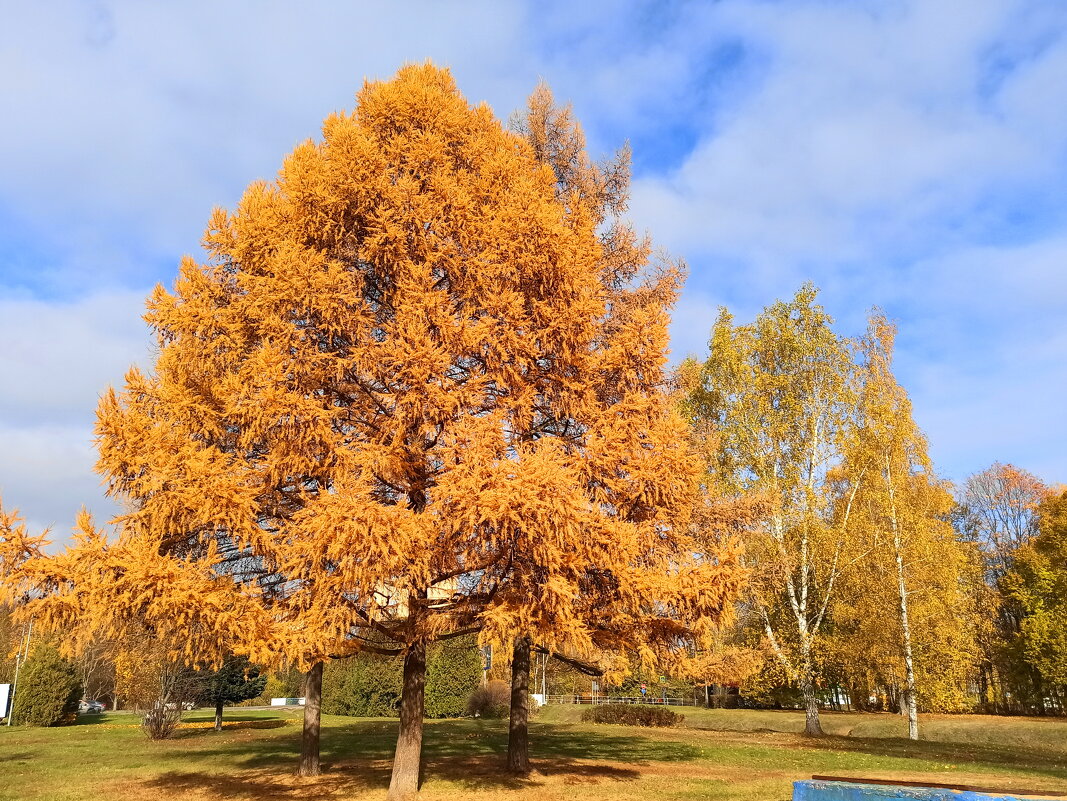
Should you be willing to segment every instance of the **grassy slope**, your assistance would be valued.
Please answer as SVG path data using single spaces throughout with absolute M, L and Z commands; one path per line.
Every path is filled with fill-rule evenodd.
M 899 738 L 902 721 L 890 715 L 827 714 L 824 725 L 833 736 L 814 742 L 795 734 L 803 724 L 799 713 L 689 709 L 685 729 L 653 730 L 580 724 L 577 708 L 557 707 L 543 711 L 531 731 L 537 772 L 525 782 L 504 777 L 497 772 L 506 740 L 506 724 L 494 721 L 438 721 L 427 725 L 425 799 L 639 799 L 729 799 L 737 801 L 782 801 L 790 797 L 790 781 L 819 773 L 906 778 L 1067 791 L 1067 721 L 976 717 L 926 716 L 923 721 L 928 740 L 915 744 Z M 269 799 L 384 798 L 396 721 L 326 717 L 323 728 L 324 776 L 310 781 L 293 778 L 299 737 L 299 718 L 291 713 L 239 711 L 226 715 L 232 722 L 221 734 L 197 727 L 183 728 L 173 741 L 149 743 L 129 715 L 103 715 L 96 723 L 61 728 L 0 730 L 0 799 L 46 799 L 56 801 L 91 799 Z M 196 712 L 186 719 L 205 723 L 210 715 Z

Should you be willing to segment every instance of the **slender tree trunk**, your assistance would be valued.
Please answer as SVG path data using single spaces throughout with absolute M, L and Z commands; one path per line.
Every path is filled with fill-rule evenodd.
M 321 661 L 314 664 L 306 675 L 305 686 L 305 704 L 304 709 L 301 762 L 298 773 L 302 776 L 315 776 L 320 774 L 320 711 L 323 664 Z
M 907 592 L 904 577 L 902 557 L 897 539 L 898 546 L 896 555 L 900 604 L 905 670 L 906 685 L 901 705 L 906 708 L 909 728 L 909 738 L 916 741 L 919 737 L 918 726 L 916 682 L 912 646 L 912 641 L 908 611 Z
M 419 642 L 408 647 L 404 661 L 402 694 L 400 708 L 399 731 L 387 801 L 409 801 L 417 796 L 420 782 L 421 760 L 425 698 L 425 678 L 426 648 L 425 643 Z
M 805 706 L 805 734 L 809 736 L 823 736 L 824 732 L 821 726 L 818 703 L 814 681 L 809 671 L 802 683 L 802 690 Z
M 215 716 L 214 731 L 222 731 L 223 701 L 217 699 L 215 707 Z
M 529 745 L 528 728 L 530 699 L 529 694 L 530 659 L 531 640 L 524 636 L 516 638 L 513 652 L 511 698 L 507 763 L 509 772 L 523 776 L 529 774 Z
M 809 736 L 823 736 L 824 734 L 821 724 L 815 682 L 815 675 L 810 652 L 811 640 L 806 626 L 800 626 L 802 658 L 801 688 L 805 705 L 805 734 Z
M 1032 673 L 1032 685 L 1037 706 L 1037 713 L 1042 716 L 1047 715 L 1047 710 L 1045 700 L 1045 691 L 1041 677 L 1035 669 Z
M 902 631 L 906 686 L 902 706 L 906 705 L 910 739 L 915 740 L 919 739 L 917 708 L 917 696 L 908 606 L 908 595 L 905 578 L 902 538 L 897 518 L 892 472 L 887 458 L 886 472 L 889 489 L 890 508 L 898 586 L 899 609 Z

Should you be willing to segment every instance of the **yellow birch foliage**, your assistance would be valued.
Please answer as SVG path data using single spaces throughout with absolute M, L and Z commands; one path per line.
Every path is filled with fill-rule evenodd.
M 935 476 L 928 454 L 926 438 L 914 421 L 910 399 L 891 372 L 896 329 L 877 309 L 871 316 L 867 335 L 860 344 L 863 365 L 857 420 L 841 471 L 843 490 L 839 497 L 838 515 L 850 514 L 852 531 L 863 552 L 852 570 L 844 574 L 833 610 L 835 624 L 833 647 L 857 687 L 866 691 L 884 687 L 907 688 L 910 661 L 919 705 L 929 711 L 961 711 L 967 707 L 967 674 L 975 654 L 974 635 L 976 623 L 966 588 L 975 578 L 976 554 L 957 538 L 949 519 L 953 503 L 950 487 Z
M 802 287 L 791 301 L 771 304 L 749 325 L 735 325 L 729 312 L 723 308 L 712 330 L 709 357 L 703 365 L 685 364 L 681 372 L 691 387 L 684 405 L 694 428 L 709 427 L 716 433 L 708 481 L 730 497 L 754 496 L 761 499 L 760 525 L 746 532 L 745 559 L 752 572 L 748 607 L 787 677 L 801 687 L 807 710 L 807 733 L 819 734 L 817 698 L 822 631 L 838 579 L 851 558 L 847 519 L 835 519 L 832 506 L 838 486 L 833 477 L 854 412 L 854 369 L 848 341 L 833 333 L 832 320 L 817 302 L 817 290 L 809 284 Z

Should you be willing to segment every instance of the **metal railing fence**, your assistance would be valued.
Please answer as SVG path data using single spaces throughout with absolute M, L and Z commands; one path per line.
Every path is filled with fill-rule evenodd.
M 682 706 L 687 704 L 686 700 L 681 698 L 658 696 L 614 696 L 583 694 L 550 694 L 545 697 L 546 704 L 590 704 L 594 705 L 609 704 L 632 704 L 670 706 Z

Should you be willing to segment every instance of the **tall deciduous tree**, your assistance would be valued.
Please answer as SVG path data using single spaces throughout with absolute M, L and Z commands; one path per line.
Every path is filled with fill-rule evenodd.
M 831 472 L 841 462 L 845 442 L 854 423 L 855 373 L 849 342 L 832 332 L 831 319 L 816 302 L 816 289 L 806 284 L 789 303 L 778 302 L 764 310 L 751 325 L 734 325 L 732 316 L 723 308 L 712 331 L 709 356 L 686 403 L 694 425 L 711 424 L 718 436 L 713 477 L 729 495 L 758 494 L 768 504 L 762 527 L 747 538 L 746 558 L 755 570 L 750 600 L 772 650 L 789 677 L 801 687 L 806 709 L 806 733 L 821 735 L 817 695 L 818 641 L 840 573 L 850 559 L 849 514 L 835 515 L 835 498 L 842 488 Z
M 980 701 L 983 708 L 1011 712 L 1041 711 L 1045 696 L 1040 673 L 1028 661 L 1018 646 L 1023 614 L 1016 596 L 1004 587 L 1004 579 L 1012 569 L 1016 552 L 1038 534 L 1037 510 L 1048 493 L 1048 487 L 1036 476 L 1011 464 L 994 463 L 990 467 L 971 476 L 966 480 L 959 498 L 956 522 L 963 535 L 973 540 L 981 550 L 986 582 L 976 588 L 975 596 L 985 622 L 982 650 L 978 664 Z
M 132 499 L 133 510 L 121 522 L 150 549 L 226 577 L 272 621 L 269 645 L 316 672 L 324 659 L 370 649 L 399 652 L 404 661 L 400 726 L 389 797 L 406 798 L 418 791 L 427 643 L 474 631 L 499 643 L 531 630 L 548 643 L 578 651 L 593 648 L 602 627 L 588 612 L 595 583 L 608 636 L 650 643 L 634 610 L 668 610 L 653 634 L 661 641 L 718 612 L 741 578 L 731 552 L 717 563 L 694 564 L 675 514 L 693 487 L 683 427 L 654 388 L 664 361 L 667 303 L 675 287 L 640 289 L 624 304 L 603 272 L 613 269 L 621 287 L 630 267 L 604 264 L 597 216 L 586 202 L 560 202 L 557 175 L 539 162 L 528 144 L 503 129 L 486 107 L 469 107 L 446 72 L 427 66 L 404 68 L 393 81 L 365 84 L 356 111 L 327 118 L 321 142 L 305 142 L 287 158 L 275 183 L 252 185 L 235 212 L 216 211 L 206 236 L 208 262 L 185 261 L 173 292 L 156 289 L 146 318 L 158 334 L 159 354 L 153 375 L 131 370 L 124 391 L 105 396 L 99 411 L 100 465 L 112 493 Z
M 879 311 L 870 317 L 867 334 L 861 341 L 857 423 L 846 446 L 838 514 L 851 516 L 851 531 L 864 547 L 863 567 L 844 576 L 839 606 L 845 608 L 841 618 L 852 617 L 867 636 L 843 626 L 842 634 L 863 648 L 877 642 L 870 653 L 887 655 L 902 668 L 901 709 L 907 713 L 910 739 L 918 739 L 918 675 L 959 676 L 952 667 L 966 664 L 971 650 L 965 646 L 968 620 L 963 589 L 968 559 L 948 520 L 952 505 L 952 496 L 932 471 L 926 440 L 913 418 L 910 399 L 893 375 L 892 362 L 896 329 Z M 890 626 L 879 610 L 896 608 L 896 622 Z M 937 639 L 950 647 L 940 649 L 934 646 Z
M 1038 477 L 1016 466 L 997 462 L 988 468 L 969 477 L 964 484 L 962 499 L 968 522 L 985 554 L 989 571 L 992 577 L 1002 576 L 1011 568 L 1014 552 L 1037 534 L 1037 507 L 1047 495 L 1049 489 Z
M 1004 591 L 1019 608 L 1021 615 L 1018 636 L 1019 650 L 1028 663 L 1041 677 L 1046 693 L 1055 699 L 1061 712 L 1067 708 L 1067 492 L 1045 498 L 1038 508 L 1037 519 L 1038 533 L 1015 552 L 1012 566 L 1004 580 Z

